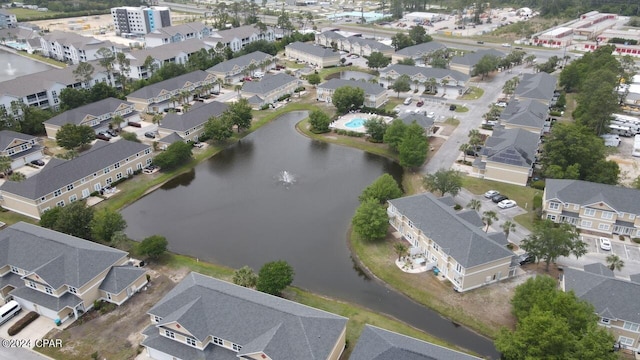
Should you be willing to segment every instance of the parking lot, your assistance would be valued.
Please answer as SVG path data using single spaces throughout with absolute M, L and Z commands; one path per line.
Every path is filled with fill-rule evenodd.
M 455 112 L 449 110 L 449 105 L 445 99 L 440 99 L 428 97 L 422 97 L 415 95 L 417 96 L 412 96 L 412 102 L 408 105 L 401 104 L 396 106 L 399 116 L 402 116 L 407 113 L 418 113 L 426 115 L 433 112 L 435 121 L 442 122 L 448 118 L 454 116 Z M 418 107 L 417 104 L 421 99 L 424 103 L 422 107 Z
M 612 248 L 610 251 L 601 249 L 598 241 L 598 237 L 586 235 L 581 236 L 581 240 L 588 244 L 588 252 L 602 254 L 606 255 L 613 254 L 617 255 L 623 260 L 627 260 L 640 262 L 640 247 L 635 244 L 630 243 L 626 243 L 616 240 L 611 241 Z

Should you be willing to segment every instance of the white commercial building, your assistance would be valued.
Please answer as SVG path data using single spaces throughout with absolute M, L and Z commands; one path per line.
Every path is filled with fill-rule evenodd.
M 142 35 L 149 33 L 159 28 L 171 26 L 170 8 L 166 7 L 118 7 L 110 9 L 115 27 L 116 33 L 123 35 L 129 34 Z

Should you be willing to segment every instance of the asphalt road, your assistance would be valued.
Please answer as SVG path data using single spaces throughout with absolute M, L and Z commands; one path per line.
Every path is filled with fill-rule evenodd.
M 47 360 L 51 358 L 41 355 L 31 350 L 22 348 L 12 347 L 8 347 L 0 346 L 0 360 Z M 4 343 L 4 339 L 0 338 L 0 342 Z

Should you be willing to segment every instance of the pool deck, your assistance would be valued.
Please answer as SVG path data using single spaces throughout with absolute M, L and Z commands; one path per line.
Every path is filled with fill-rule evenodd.
M 361 113 L 358 112 L 354 113 L 349 113 L 344 115 L 330 125 L 330 128 L 365 133 L 367 129 L 363 126 L 352 128 L 345 126 L 345 124 L 354 119 L 362 118 L 368 120 L 374 117 L 380 117 L 388 123 L 394 119 L 387 116 L 382 116 L 371 113 Z

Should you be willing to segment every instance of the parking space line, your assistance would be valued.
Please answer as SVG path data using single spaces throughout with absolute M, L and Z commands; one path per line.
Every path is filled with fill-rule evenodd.
M 625 252 L 626 257 L 628 260 L 630 256 L 629 255 L 629 249 L 628 251 L 627 246 L 628 245 L 624 244 L 623 245 Z

